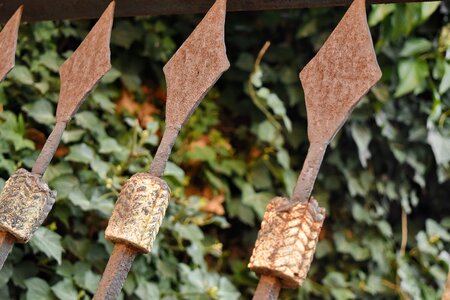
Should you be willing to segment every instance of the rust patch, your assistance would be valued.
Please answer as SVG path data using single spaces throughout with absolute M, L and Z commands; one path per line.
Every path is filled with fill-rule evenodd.
M 165 167 L 178 133 L 211 88 L 225 71 L 229 68 L 230 64 L 226 55 L 226 50 L 224 38 L 224 33 L 226 10 L 226 0 L 217 0 L 210 10 L 188 38 L 164 67 L 167 85 L 166 118 L 166 129 L 150 169 L 152 175 L 159 176 L 163 174 Z
M 343 125 L 358 102 L 381 77 L 381 71 L 377 61 L 366 16 L 365 0 L 354 0 L 341 21 L 314 58 L 307 64 L 300 74 L 300 79 L 304 88 L 308 122 L 308 136 L 311 145 L 291 199 L 293 203 L 304 201 L 308 201 L 320 168 L 327 146 L 334 136 Z
M 167 93 L 166 122 L 172 126 L 178 127 L 182 127 L 209 90 L 226 70 L 229 68 L 230 64 L 226 55 L 226 49 L 224 39 L 224 30 L 226 10 L 226 0 L 217 0 L 213 6 L 188 38 L 164 67 L 164 71 L 167 83 Z
M 262 275 L 260 278 L 258 286 L 253 298 L 253 300 L 277 300 L 280 292 L 281 290 L 281 284 L 278 278 L 270 276 Z
M 15 56 L 17 43 L 18 31 L 23 10 L 23 6 L 21 5 L 14 14 L 5 25 L 0 33 L 0 62 L 1 60 L 0 69 L 0 81 L 2 81 L 9 71 L 14 67 L 15 63 Z
M 115 2 L 113 0 L 98 21 L 75 52 L 63 64 L 60 69 L 61 87 L 56 116 L 58 122 L 67 122 L 71 119 L 85 99 L 88 94 L 99 80 L 108 72 L 111 67 L 110 58 L 110 39 L 114 15 Z
M 15 240 L 14 236 L 7 232 L 0 232 L 0 270 L 2 269 L 5 262 L 14 245 L 15 241 Z
M 365 0 L 355 0 L 350 7 L 341 21 L 317 54 L 300 73 L 300 78 L 305 92 L 308 121 L 308 136 L 311 143 L 328 143 L 345 122 L 349 115 L 361 98 L 381 77 L 381 71 L 377 61 L 367 21 L 365 5 Z
M 99 287 L 92 300 L 114 300 L 118 299 L 121 289 L 130 270 L 137 253 L 135 248 L 122 244 L 116 244 L 110 257 L 107 265 L 102 277 Z

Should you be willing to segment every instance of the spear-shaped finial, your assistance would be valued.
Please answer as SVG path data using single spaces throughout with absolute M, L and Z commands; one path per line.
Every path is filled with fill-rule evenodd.
M 166 128 L 150 169 L 149 173 L 139 173 L 132 176 L 122 189 L 105 233 L 105 237 L 116 244 L 103 274 L 99 287 L 94 296 L 95 300 L 116 299 L 118 296 L 136 255 L 140 252 L 150 252 L 164 216 L 170 196 L 170 190 L 167 184 L 160 178 L 164 172 L 165 166 L 179 132 L 206 94 L 220 77 L 230 66 L 226 54 L 224 38 L 224 30 L 226 10 L 226 0 L 217 0 L 202 21 L 165 66 L 164 71 L 167 83 Z
M 56 125 L 46 142 L 33 167 L 32 172 L 22 169 L 15 172 L 8 180 L 0 195 L 0 270 L 15 242 L 26 243 L 46 218 L 55 201 L 56 195 L 41 178 L 52 158 L 60 142 L 64 130 L 66 126 L 97 82 L 110 68 L 110 55 L 109 44 L 114 12 L 114 1 L 108 7 L 100 19 L 79 47 L 61 67 L 60 71 L 61 79 L 61 90 L 57 110 Z
M 381 77 L 381 71 L 377 62 L 367 21 L 365 6 L 365 0 L 354 0 L 352 4 L 341 21 L 315 57 L 307 65 L 299 75 L 305 92 L 308 122 L 308 135 L 310 142 L 310 148 L 291 198 L 275 198 L 269 203 L 250 262 L 249 267 L 261 276 L 254 299 L 259 300 L 277 299 L 281 287 L 296 288 L 302 284 L 306 277 L 313 258 L 319 235 L 325 216 L 325 210 L 319 206 L 316 200 L 310 196 L 327 147 L 334 136 L 343 125 L 354 108 L 361 98 Z
M 5 25 L 0 33 L 0 81 L 2 81 L 9 71 L 14 67 L 15 63 L 15 56 L 17 43 L 18 31 L 21 19 L 23 8 L 21 5 L 14 14 Z

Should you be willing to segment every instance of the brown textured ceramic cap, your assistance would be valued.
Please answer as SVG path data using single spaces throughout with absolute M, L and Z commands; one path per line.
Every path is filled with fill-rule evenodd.
M 329 142 L 341 127 L 355 106 L 361 98 L 381 77 L 381 71 L 376 58 L 371 36 L 367 22 L 365 4 L 365 0 L 355 0 L 341 21 L 315 57 L 307 65 L 299 75 L 304 89 L 308 120 L 308 134 L 310 142 Z
M 224 30 L 226 10 L 226 0 L 217 0 L 214 5 L 189 37 L 165 66 L 164 71 L 167 83 L 167 92 L 166 123 L 179 128 L 184 124 L 206 94 L 223 73 L 228 69 L 230 65 L 226 55 L 226 51 L 224 39 Z
M 14 67 L 15 63 L 15 55 L 17 42 L 18 30 L 19 27 L 23 9 L 23 6 L 20 6 L 15 13 L 5 25 L 0 33 L 0 81 L 4 79 L 8 72 Z
M 68 122 L 76 112 L 94 86 L 111 67 L 110 60 L 110 38 L 114 14 L 115 1 L 112 1 L 99 20 L 75 52 L 64 63 L 60 68 L 61 82 L 61 88 L 57 110 L 57 122 Z

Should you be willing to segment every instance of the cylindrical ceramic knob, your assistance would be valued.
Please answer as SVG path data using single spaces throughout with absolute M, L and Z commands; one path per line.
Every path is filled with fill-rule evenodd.
M 284 288 L 298 288 L 304 281 L 309 270 L 313 257 L 325 216 L 325 210 L 319 206 L 316 200 L 312 198 L 309 202 L 301 202 L 288 211 L 279 211 L 279 208 L 285 206 L 288 201 L 287 198 L 275 197 L 268 205 L 248 267 L 258 275 L 266 275 L 279 278 Z
M 166 211 L 170 197 L 170 189 L 165 181 L 148 173 L 139 173 L 132 176 L 126 183 L 122 189 L 106 230 L 105 235 L 106 239 L 116 243 L 122 243 L 130 245 L 143 253 L 147 253 L 151 251 L 156 236 L 158 232 Z
M 24 169 L 19 169 L 8 179 L 0 195 L 0 230 L 8 232 L 14 236 L 18 242 L 25 243 L 30 239 L 32 235 L 44 221 L 56 200 L 56 193 L 49 188 L 46 182 L 44 182 L 38 174 L 34 174 Z

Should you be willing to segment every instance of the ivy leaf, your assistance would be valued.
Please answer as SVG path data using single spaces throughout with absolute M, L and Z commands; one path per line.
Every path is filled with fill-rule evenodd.
M 94 294 L 96 290 L 100 281 L 100 275 L 93 273 L 91 269 L 91 266 L 86 263 L 77 263 L 74 267 L 75 271 L 74 276 L 75 283 L 82 288 Z
M 400 56 L 405 57 L 409 57 L 426 52 L 432 49 L 432 43 L 426 39 L 422 38 L 415 38 L 417 39 L 413 39 L 407 40 L 403 48 L 400 53 Z
M 426 231 L 428 235 L 430 238 L 437 237 L 445 241 L 450 242 L 450 234 L 448 230 L 447 230 L 434 220 L 430 219 L 427 219 L 426 224 Z
M 158 287 L 156 284 L 148 282 L 140 282 L 137 287 L 135 291 L 136 296 L 143 300 L 152 299 L 160 299 L 160 295 Z
M 372 135 L 370 130 L 368 127 L 364 127 L 355 123 L 353 123 L 351 127 L 351 131 L 352 135 L 353 138 L 358 147 L 359 159 L 363 167 L 367 167 L 367 160 L 371 158 L 371 153 L 369 149 L 369 145 L 372 138 Z
M 372 27 L 380 23 L 381 22 L 388 16 L 396 10 L 396 5 L 394 4 L 376 4 L 372 5 L 372 10 L 371 10 L 368 23 Z
M 37 250 L 46 254 L 47 256 L 52 257 L 61 265 L 62 254 L 64 250 L 61 244 L 61 236 L 58 234 L 50 230 L 45 227 L 40 227 L 34 234 L 31 240 L 30 239 L 30 244 L 33 249 Z
M 445 68 L 444 75 L 439 86 L 439 93 L 442 95 L 447 92 L 450 88 L 450 65 L 449 63 L 445 63 Z
M 32 74 L 29 69 L 25 66 L 21 65 L 17 65 L 10 71 L 9 76 L 18 82 L 19 82 L 25 85 L 31 85 L 34 83 L 34 79 Z
M 443 136 L 440 132 L 435 129 L 433 129 L 428 132 L 428 137 L 427 139 L 433 151 L 437 165 L 443 165 L 445 166 L 449 164 L 450 160 L 450 138 L 447 138 Z
M 58 282 L 57 284 L 53 285 L 51 289 L 58 299 L 63 300 L 78 300 L 77 293 L 72 281 L 67 278 L 63 280 Z
M 35 277 L 28 279 L 25 281 L 25 285 L 27 289 L 26 296 L 26 300 L 50 300 L 55 299 L 47 282 L 39 278 Z
M 28 113 L 28 115 L 37 121 L 38 123 L 48 125 L 53 124 L 56 122 L 56 118 L 54 114 L 54 109 L 52 105 L 49 101 L 42 99 L 30 104 L 26 105 L 22 108 Z
M 219 281 L 219 286 L 218 295 L 220 300 L 238 300 L 241 296 L 239 292 L 233 284 L 225 277 L 221 277 Z
M 70 147 L 70 154 L 64 158 L 66 161 L 70 161 L 88 164 L 94 160 L 95 154 L 94 150 L 89 146 L 84 143 L 76 145 Z
M 425 78 L 428 76 L 428 65 L 425 60 L 413 59 L 408 59 L 400 62 L 398 70 L 400 81 L 395 93 L 395 97 L 399 97 L 414 91 L 420 91 L 420 89 L 424 83 Z

